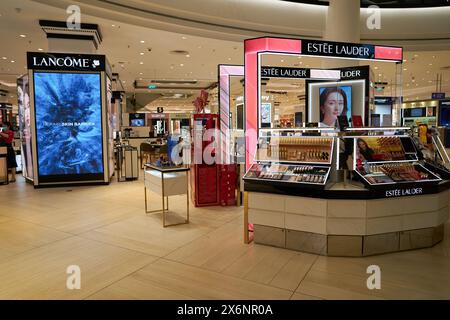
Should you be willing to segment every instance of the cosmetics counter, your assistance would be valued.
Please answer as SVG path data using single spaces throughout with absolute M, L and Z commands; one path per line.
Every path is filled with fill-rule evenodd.
M 432 246 L 443 239 L 444 224 L 449 218 L 450 187 L 448 161 L 439 154 L 439 137 L 434 137 L 428 147 L 433 150 L 434 157 L 425 158 L 422 147 L 412 135 L 408 127 L 393 128 L 348 128 L 340 132 L 333 128 L 283 129 L 261 129 L 254 161 L 244 176 L 245 192 L 244 201 L 245 215 L 253 226 L 254 242 L 312 253 L 335 256 L 364 256 Z

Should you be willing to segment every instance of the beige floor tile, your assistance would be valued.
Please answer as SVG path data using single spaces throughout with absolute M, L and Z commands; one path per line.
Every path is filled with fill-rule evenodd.
M 123 220 L 82 234 L 80 236 L 122 247 L 157 256 L 163 256 L 191 242 L 201 236 L 213 230 L 207 223 L 199 222 L 194 218 L 189 224 L 174 226 L 163 228 L 160 217 L 152 216 L 146 216 L 144 214 Z
M 13 219 L 0 223 L 0 259 L 6 258 L 49 243 L 69 237 L 72 235 L 55 230 L 43 227 L 30 223 Z
M 295 292 L 291 297 L 290 300 L 324 300 L 320 298 L 308 295 Z
M 300 253 L 293 256 L 283 267 L 276 275 L 270 283 L 270 285 L 294 291 L 309 271 L 313 264 L 319 256 L 305 253 Z
M 72 237 L 15 256 L 0 263 L 0 299 L 80 299 L 88 296 L 100 290 L 154 261 L 157 258 L 132 251 L 123 249 L 104 244 L 98 242 L 77 237 Z M 66 270 L 69 265 L 78 265 L 81 270 L 81 290 L 68 290 L 66 286 L 67 277 Z
M 142 273 L 135 273 L 121 280 L 120 280 L 108 287 L 99 291 L 88 298 L 90 300 L 188 300 L 193 298 L 191 297 L 160 287 L 152 283 L 152 281 L 147 279 Z
M 287 299 L 291 296 L 292 292 L 236 278 L 200 268 L 162 259 L 161 259 L 147 266 L 132 276 L 134 277 L 138 276 L 143 278 L 146 286 L 150 284 L 157 287 L 176 292 L 181 295 L 191 297 L 195 299 L 253 299 L 257 300 L 264 299 Z
M 202 266 L 203 268 L 220 272 L 232 263 L 248 250 L 249 246 L 243 243 L 242 234 L 242 228 L 236 228 L 235 223 L 228 223 L 195 240 L 183 247 L 176 250 L 164 258 L 195 266 Z
M 5 216 L 0 216 L 0 223 L 3 223 L 11 220 L 12 219 Z

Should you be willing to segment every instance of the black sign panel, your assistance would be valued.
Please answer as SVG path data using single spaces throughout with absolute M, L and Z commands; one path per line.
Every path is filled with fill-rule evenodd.
M 311 55 L 328 56 L 349 58 L 366 59 L 375 59 L 375 46 L 367 44 L 357 44 L 334 42 L 328 41 L 306 40 L 302 39 L 301 45 L 302 47 L 302 55 Z
M 335 68 L 341 71 L 341 80 L 351 80 L 368 79 L 369 77 L 369 71 L 370 67 L 368 66 L 358 66 L 356 67 Z
M 105 71 L 106 65 L 105 60 L 106 60 L 104 55 L 71 54 L 69 53 L 45 53 L 27 52 L 27 63 L 28 69 L 39 70 L 71 71 Z
M 287 78 L 310 78 L 310 69 L 300 68 L 278 67 L 272 67 L 264 66 L 266 67 L 261 67 L 261 77 L 266 77 Z

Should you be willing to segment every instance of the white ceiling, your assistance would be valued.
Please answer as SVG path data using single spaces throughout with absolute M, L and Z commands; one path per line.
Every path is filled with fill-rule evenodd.
M 205 30 L 204 36 L 198 36 L 198 28 L 177 25 L 178 21 L 169 22 L 156 19 L 152 22 L 145 16 L 136 14 L 133 21 L 133 15 L 125 9 L 117 13 L 113 7 L 105 7 L 109 3 L 141 5 L 154 10 L 158 9 L 160 13 L 170 9 L 172 14 L 190 16 L 210 22 L 222 14 L 220 7 L 216 7 L 214 14 L 208 18 L 206 14 L 212 12 L 211 2 L 217 4 L 219 0 L 212 0 L 201 10 L 188 10 L 186 1 L 109 1 L 23 0 L 2 0 L 0 10 L 0 38 L 2 42 L 0 53 L 0 88 L 10 90 L 12 94 L 7 97 L 12 103 L 16 102 L 14 85 L 17 77 L 26 71 L 26 51 L 47 50 L 47 38 L 38 23 L 38 19 L 66 20 L 67 14 L 64 8 L 67 3 L 76 3 L 81 5 L 83 23 L 97 23 L 104 37 L 98 53 L 106 54 L 113 67 L 113 72 L 118 72 L 126 90 L 130 92 L 134 91 L 132 84 L 135 80 L 170 79 L 192 79 L 208 82 L 217 81 L 217 64 L 243 64 L 243 42 L 226 30 L 221 30 L 221 36 L 214 40 Z M 449 80 L 450 71 L 440 69 L 450 65 L 450 50 L 421 51 L 405 51 L 404 92 L 408 99 L 428 99 L 434 90 L 434 81 L 437 73 L 442 73 L 446 92 L 450 96 Z M 258 25 L 254 18 L 243 11 L 238 13 L 239 4 L 230 0 L 219 23 L 230 23 L 237 19 L 249 18 L 243 24 L 250 23 L 254 26 L 272 28 L 272 25 Z M 392 65 L 372 64 L 379 69 L 373 71 L 390 82 L 393 77 Z M 422 26 L 423 31 L 432 32 L 435 37 L 446 37 L 450 31 L 450 27 L 439 29 L 432 25 Z M 311 25 L 310 33 L 315 34 L 318 28 L 323 28 L 323 23 L 323 19 Z M 242 1 L 242 8 L 247 10 L 257 2 L 255 0 Z M 189 56 L 169 54 L 174 50 L 184 50 L 189 52 Z M 269 8 L 269 0 L 263 0 L 260 9 Z M 281 25 L 273 29 L 284 33 L 288 27 Z M 323 15 L 323 9 L 310 8 L 311 12 Z M 284 62 L 290 65 L 297 64 L 300 59 L 291 61 L 289 57 Z M 147 23 L 153 23 L 157 20 L 159 24 L 153 28 L 149 28 Z M 183 105 L 190 104 L 191 98 L 182 101 Z M 450 41 L 444 39 L 444 45 L 450 47 Z M 162 31 L 165 25 L 165 30 L 183 30 L 179 32 Z M 228 15 L 235 10 L 234 20 Z M 309 58 L 302 58 L 305 67 Z M 198 5 L 202 0 L 195 0 L 194 7 Z M 177 11 L 173 8 L 176 3 L 180 4 Z M 278 4 L 270 3 L 278 10 Z M 290 15 L 286 19 L 290 21 L 294 17 Z M 436 20 L 443 18 L 441 12 Z M 45 5 L 41 2 L 53 4 L 54 6 Z M 236 39 L 236 41 L 228 41 L 222 39 Z M 264 17 L 268 13 L 260 11 Z M 316 58 L 314 67 L 318 67 Z M 4 86 L 11 83 L 12 87 Z

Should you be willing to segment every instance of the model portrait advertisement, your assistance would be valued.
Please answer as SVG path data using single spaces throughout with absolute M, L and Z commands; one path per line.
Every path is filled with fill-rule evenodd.
M 352 86 L 341 86 L 339 87 L 323 87 L 319 89 L 320 95 L 320 104 L 319 102 L 320 110 L 320 121 L 324 126 L 332 127 L 336 125 L 336 122 L 339 116 L 345 115 L 349 119 L 351 119 L 352 111 Z

